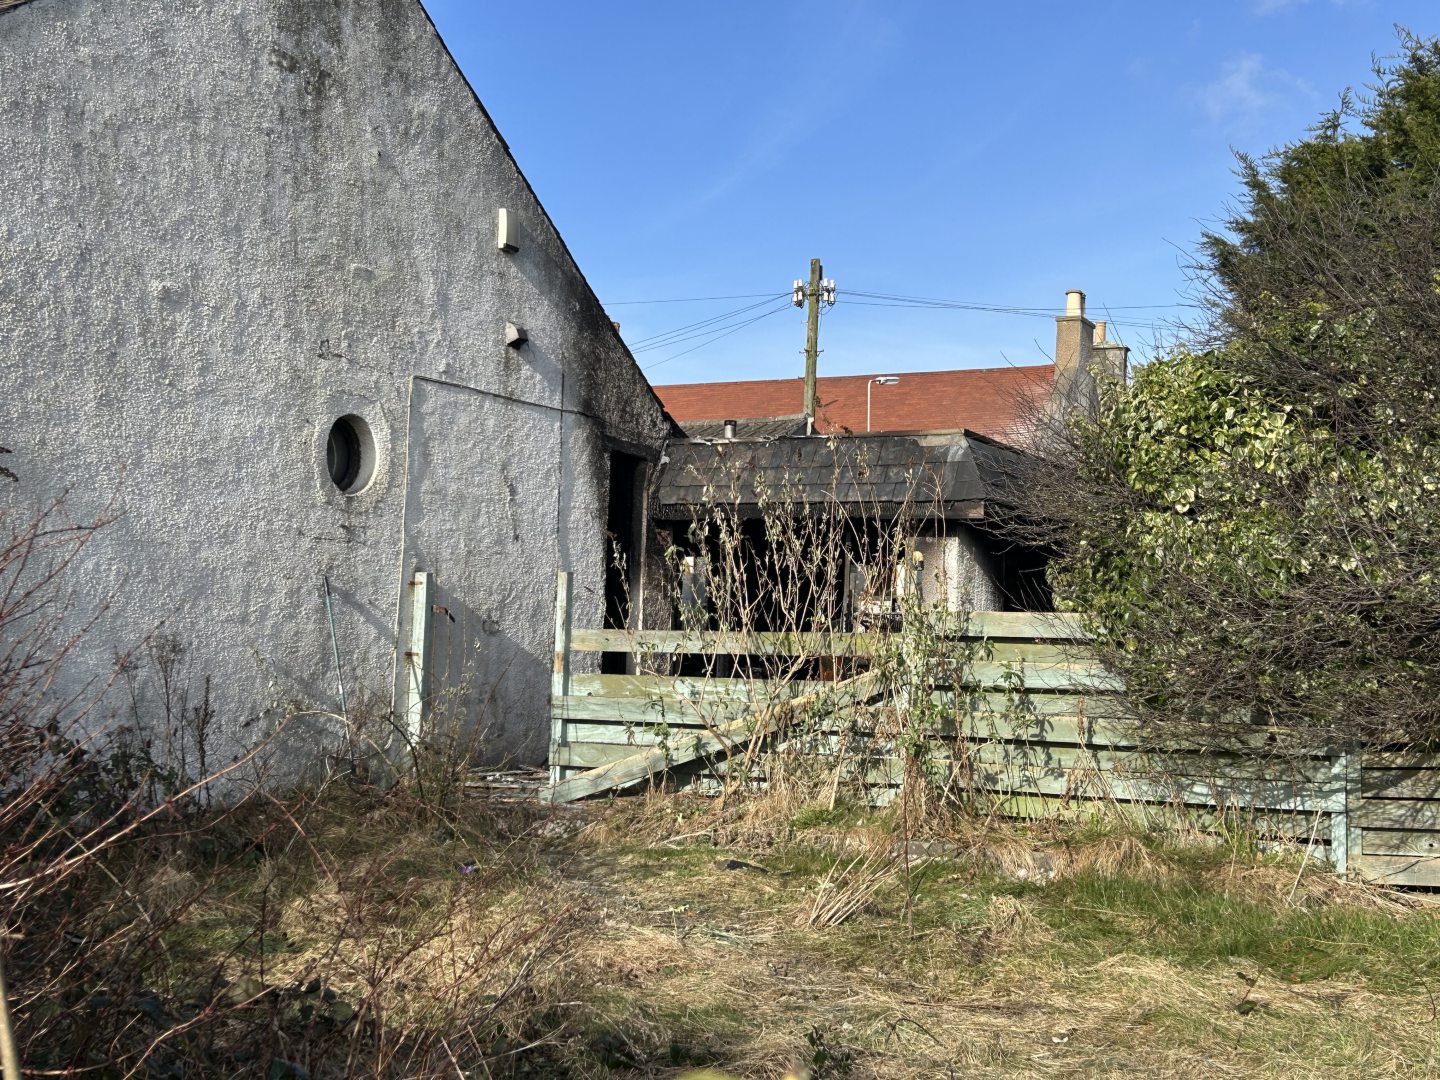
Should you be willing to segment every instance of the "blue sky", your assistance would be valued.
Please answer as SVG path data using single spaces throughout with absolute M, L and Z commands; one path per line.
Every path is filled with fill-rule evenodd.
M 796 376 L 803 371 L 804 315 L 777 300 L 818 255 L 841 294 L 822 322 L 822 375 L 1043 363 L 1053 344 L 1053 323 L 1033 315 L 889 305 L 874 295 L 930 298 L 1047 311 L 1060 308 L 1066 288 L 1084 288 L 1095 318 L 1107 318 L 1142 360 L 1165 325 L 1186 299 L 1188 253 L 1237 192 L 1231 148 L 1258 153 L 1298 136 L 1349 87 L 1369 82 L 1371 54 L 1394 52 L 1396 22 L 1422 34 L 1440 32 L 1440 6 L 1432 0 L 1260 0 L 985 3 L 895 0 L 831 0 L 827 4 L 538 2 L 502 5 L 468 0 L 425 0 L 427 8 L 594 287 L 654 383 Z M 720 315 L 703 336 L 660 335 Z M 734 299 L 655 303 L 699 296 Z

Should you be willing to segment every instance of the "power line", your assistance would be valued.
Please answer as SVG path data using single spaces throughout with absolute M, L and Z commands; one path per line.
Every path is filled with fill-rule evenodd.
M 743 314 L 782 298 L 785 294 L 768 294 L 765 299 L 749 305 L 658 334 L 629 343 L 632 352 L 643 352 L 671 345 L 695 335 L 692 331 L 703 333 L 705 328 Z
M 879 294 L 852 292 L 850 296 L 865 296 L 884 297 L 884 299 L 858 300 L 842 297 L 843 302 L 853 306 L 872 306 L 919 310 L 954 310 L 1012 315 L 1045 319 L 1053 319 L 1061 309 L 1031 309 L 955 301 L 945 301 L 926 298 L 897 296 L 889 294 Z M 1106 320 L 1112 325 L 1152 329 L 1167 328 L 1169 324 L 1125 318 L 1118 320 Z M 1137 310 L 1155 308 L 1163 305 L 1105 306 L 1106 310 Z M 1189 307 L 1194 305 L 1176 304 L 1162 307 Z
M 748 318 L 741 317 L 776 300 L 787 300 L 790 294 L 763 293 L 618 302 L 612 306 L 660 303 L 673 303 L 760 298 L 756 302 L 629 343 L 630 351 L 636 355 L 699 339 L 698 344 L 644 367 L 649 370 L 684 356 L 782 311 L 789 305 L 782 304 Z M 955 310 L 1050 319 L 1061 309 L 984 303 L 968 301 L 849 290 L 839 294 L 839 299 L 850 305 L 931 310 Z M 1170 328 L 1168 324 L 1124 318 L 1107 320 L 1111 326 L 1155 331 Z M 1193 303 L 1104 306 L 1106 311 L 1162 310 L 1199 307 Z
M 844 295 L 872 297 L 882 299 L 987 310 L 1050 316 L 1064 310 L 1057 307 L 1005 304 L 976 301 L 946 299 L 844 290 Z M 767 299 L 772 293 L 756 293 L 695 297 L 670 298 L 609 302 L 604 307 L 717 301 L 739 299 Z M 1189 301 L 1161 304 L 1106 305 L 1108 310 L 1166 310 L 1180 308 L 1199 308 L 1203 306 Z
M 721 328 L 715 328 L 714 335 L 707 340 L 650 365 L 645 365 L 644 370 L 649 371 L 695 351 L 764 319 L 789 309 L 791 305 L 787 300 L 771 309 L 720 332 Z
M 844 295 L 865 297 L 875 305 L 932 307 L 947 309 L 980 310 L 1001 313 L 1021 314 L 1048 317 L 1054 309 L 1034 308 L 922 297 L 917 297 L 895 294 L 879 293 L 850 290 Z
M 1020 315 L 1041 318 L 1052 318 L 1052 315 L 1042 312 L 973 305 L 949 305 L 902 302 L 851 300 L 842 297 L 841 302 L 851 306 L 873 306 L 895 308 L 941 310 L 965 310 L 992 313 Z
M 768 294 L 739 294 L 722 296 L 654 299 L 612 302 L 601 305 L 606 307 L 636 305 L 697 302 L 721 300 L 742 299 L 752 299 L 772 295 Z
M 867 297 L 874 300 L 895 301 L 913 304 L 1023 314 L 1031 314 L 1052 317 L 1064 309 L 1050 306 L 1031 306 L 913 296 L 853 290 L 845 290 L 844 295 Z M 1193 303 L 1177 302 L 1172 304 L 1108 305 L 1109 310 L 1127 310 L 1193 308 L 1201 306 Z

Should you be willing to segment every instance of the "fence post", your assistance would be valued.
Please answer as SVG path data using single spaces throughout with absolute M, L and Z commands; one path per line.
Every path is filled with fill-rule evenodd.
M 433 574 L 416 570 L 411 581 L 411 614 L 409 632 L 409 648 L 405 651 L 406 671 L 406 688 L 404 726 L 412 747 L 423 735 L 429 707 L 430 689 L 429 658 L 431 639 L 431 616 L 433 604 Z
M 570 694 L 571 672 L 572 604 L 573 594 L 572 573 L 561 569 L 557 575 L 555 619 L 555 647 L 551 689 L 551 734 L 549 756 L 551 785 L 557 784 L 562 780 L 561 767 L 556 763 L 561 747 L 565 744 L 566 700 Z
M 1340 796 L 1338 809 L 1331 810 L 1329 817 L 1329 841 L 1330 861 L 1336 873 L 1343 876 L 1346 872 L 1349 860 L 1349 806 L 1348 787 L 1349 755 L 1347 751 L 1337 748 L 1330 751 L 1330 767 L 1329 778 L 1332 791 L 1337 789 Z
M 1330 839 L 1331 861 L 1336 873 L 1345 876 L 1357 876 L 1361 871 L 1360 863 L 1363 852 L 1363 829 L 1360 818 L 1362 796 L 1361 775 L 1363 758 L 1361 749 L 1353 747 L 1332 751 L 1331 782 L 1339 788 L 1340 809 L 1330 814 Z
M 1346 869 L 1350 876 L 1363 877 L 1363 823 L 1361 819 L 1362 797 L 1362 777 L 1363 751 L 1356 748 L 1347 752 L 1345 773 L 1346 795 Z

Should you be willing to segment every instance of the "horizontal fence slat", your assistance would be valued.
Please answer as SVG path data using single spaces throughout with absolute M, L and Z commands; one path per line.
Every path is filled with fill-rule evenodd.
M 1219 788 L 1244 782 L 1293 785 L 1310 792 L 1332 795 L 1340 788 L 1327 761 L 1284 763 L 1261 761 L 1247 755 L 1224 753 L 1164 752 L 1149 749 L 1118 750 L 1049 744 L 987 741 L 955 744 L 935 740 L 930 742 L 931 758 L 958 772 L 968 767 L 980 783 L 999 776 L 1020 777 L 1104 774 L 1146 780 L 1180 780 L 1187 784 L 1212 784 Z M 777 745 L 777 751 L 813 754 L 820 759 L 847 752 L 868 757 L 902 758 L 907 752 L 890 740 L 855 740 L 839 734 L 807 734 L 792 737 Z
M 618 744 L 579 742 L 567 742 L 552 751 L 552 763 L 567 767 L 591 768 L 621 760 L 636 754 L 636 747 Z M 678 737 L 667 746 L 676 754 L 694 744 L 700 733 L 691 733 L 688 738 Z
M 942 724 L 942 735 L 953 738 L 962 728 L 969 741 L 1005 741 L 1030 744 L 1105 747 L 1135 747 L 1135 737 L 1125 728 L 1105 719 L 1070 713 L 1056 713 L 1034 716 L 999 713 L 971 712 Z
M 779 700 L 776 689 L 789 685 L 795 694 L 812 692 L 827 684 L 823 681 L 693 677 L 687 676 L 574 674 L 571 678 L 572 696 L 647 697 L 690 699 L 725 697 L 758 700 Z M 1022 683 L 1024 689 L 1076 694 L 1113 694 L 1119 687 L 1118 681 L 1098 666 L 1074 664 L 1026 665 L 1017 669 L 1002 663 L 987 662 L 968 665 L 966 686 L 976 691 L 1001 691 Z
M 581 651 L 672 654 L 679 655 L 831 657 L 869 657 L 881 643 L 879 635 L 821 632 L 767 633 L 600 630 L 577 630 L 572 635 L 572 648 Z
M 999 794 L 1021 793 L 1205 806 L 1243 805 L 1251 808 L 1311 812 L 1343 809 L 1343 790 L 1332 783 L 1309 781 L 1292 782 L 1256 776 L 1210 776 L 1180 773 L 1152 774 L 1142 754 L 1068 752 L 1037 762 L 1012 760 L 996 748 L 985 748 L 993 753 L 978 752 L 968 760 L 942 759 L 929 762 L 930 768 L 960 781 L 968 788 Z M 574 742 L 556 748 L 555 765 L 595 767 L 635 755 L 634 745 Z M 852 781 L 893 786 L 904 780 L 905 765 L 902 759 L 865 754 L 856 760 Z M 713 753 L 720 749 L 714 737 L 698 732 L 681 732 L 664 741 L 648 744 L 670 757 L 693 757 L 697 743 Z M 812 748 L 802 755 L 815 758 L 834 757 L 833 749 L 817 755 Z M 784 748 L 773 752 L 784 756 Z
M 1344 786 L 1245 779 L 1227 780 L 1224 784 L 1182 776 L 1156 780 L 1099 771 L 1048 772 L 1016 775 L 999 769 L 988 772 L 982 769 L 972 785 L 997 792 L 1046 794 L 1141 802 L 1173 802 L 1205 806 L 1230 806 L 1303 812 L 1337 812 L 1344 809 Z M 959 781 L 965 779 L 968 769 L 957 767 Z
M 1440 750 L 1365 750 L 1363 764 L 1365 768 L 1440 768 Z
M 567 739 L 584 741 L 570 730 L 579 725 L 604 727 L 617 733 L 615 739 L 598 738 L 593 741 L 615 741 L 623 738 L 627 730 L 644 730 L 649 727 L 664 725 L 672 727 L 704 729 L 738 719 L 755 710 L 753 705 L 742 701 L 698 702 L 635 698 L 569 697 L 555 703 L 555 712 L 566 720 Z
M 556 713 L 571 727 L 584 724 L 595 729 L 583 736 L 570 734 L 571 741 L 615 742 L 639 745 L 651 740 L 637 737 L 650 727 L 702 729 L 739 719 L 785 697 L 756 702 L 741 700 L 678 700 L 632 697 L 570 696 L 555 703 Z M 1122 723 L 1075 714 L 977 711 L 942 716 L 936 732 L 937 741 L 954 742 L 963 728 L 965 741 L 977 744 L 1003 742 L 1035 747 L 1081 747 L 1118 750 L 1138 748 L 1137 734 Z M 1298 768 L 1297 776 L 1323 777 L 1331 769 L 1327 758 L 1309 759 L 1300 764 L 1258 756 L 1243 749 L 1216 751 L 1209 747 L 1178 747 L 1163 751 L 1150 749 L 1151 755 L 1202 755 L 1217 762 L 1242 759 L 1255 762 L 1257 769 L 1269 775 Z M 854 715 L 842 721 L 822 716 L 815 727 L 798 726 L 807 733 L 822 735 L 850 732 L 855 738 L 882 740 L 900 733 L 894 727 L 893 713 L 883 708 L 856 706 Z M 1080 699 L 1055 697 L 1048 706 L 1056 708 L 1088 704 Z M 936 703 L 942 707 L 953 704 L 949 695 L 936 694 Z M 809 689 L 823 684 L 791 684 Z
M 1019 794 L 1002 797 L 996 803 L 997 811 L 1007 816 L 1037 820 L 1053 818 L 1106 817 L 1114 816 L 1143 827 L 1183 825 L 1207 831 L 1246 830 L 1261 835 L 1307 841 L 1314 834 L 1317 848 L 1326 848 L 1327 831 L 1323 820 L 1317 832 L 1315 814 L 1229 809 L 1225 811 L 1166 803 L 1078 800 L 1061 797 Z
M 1358 874 L 1362 879 L 1376 883 L 1397 886 L 1440 886 L 1440 858 L 1434 857 L 1399 855 L 1378 855 L 1362 854 L 1351 858 L 1350 869 Z
M 1081 616 L 1073 613 L 1043 612 L 971 612 L 960 619 L 966 636 L 991 639 L 1004 638 L 1053 641 L 1088 642 L 1092 637 L 1083 629 Z
M 1017 667 L 998 662 L 979 662 L 965 666 L 964 685 L 984 689 L 1002 689 L 1014 683 L 1029 689 L 1081 692 L 1114 692 L 1120 689 L 1120 681 L 1097 664 L 1065 664 L 1021 665 Z
M 1363 830 L 1362 845 L 1363 854 L 1378 855 L 1440 856 L 1440 831 L 1382 830 L 1372 828 Z
M 627 731 L 659 725 L 702 728 L 739 719 L 771 703 L 740 700 L 679 700 L 633 697 L 570 696 L 554 702 L 554 712 L 568 724 L 610 725 L 616 734 L 609 738 L 594 737 L 592 741 L 626 741 Z M 1050 745 L 1079 745 L 1116 748 L 1136 746 L 1134 734 L 1108 720 L 1073 714 L 1049 713 L 1035 715 L 976 711 L 944 715 L 937 730 L 938 738 L 954 741 L 962 727 L 967 740 L 975 742 L 1004 741 Z M 819 733 L 850 731 L 861 737 L 883 737 L 888 729 L 881 720 L 870 724 L 866 719 L 884 710 L 857 706 L 858 715 L 842 721 L 823 716 L 813 730 Z M 1073 710 L 1079 698 L 1055 699 L 1057 708 L 1064 704 Z M 937 705 L 952 704 L 948 696 L 937 695 Z M 820 684 L 795 684 L 812 687 Z
M 1116 739 L 1133 740 L 1133 732 L 1123 721 L 1123 708 L 1103 695 L 1026 694 L 1023 708 L 1008 708 L 1005 695 L 993 692 L 962 695 L 958 701 L 950 691 L 938 691 L 931 695 L 948 732 L 952 735 L 961 716 L 975 732 L 986 736 L 1013 733 L 1015 738 L 1068 742 L 1077 737 L 1076 721 L 1085 724 L 1084 738 L 1093 738 L 1103 729 Z M 769 704 L 818 690 L 829 684 L 820 682 L 768 683 L 748 695 L 738 686 L 730 688 L 730 692 L 698 695 L 662 695 L 660 684 L 647 685 L 641 676 L 574 676 L 577 685 L 593 691 L 600 682 L 619 694 L 588 693 L 563 699 L 565 709 L 605 707 L 607 703 L 635 702 L 635 707 L 656 710 L 673 704 L 693 710 L 694 705 L 722 703 L 736 709 L 760 709 Z M 1055 725 L 1068 724 L 1063 738 Z
M 865 657 L 884 647 L 887 639 L 900 640 L 900 635 L 836 632 L 753 632 L 593 629 L 576 629 L 572 632 L 571 647 L 577 651 L 734 655 L 835 656 Z M 949 636 L 958 641 L 1021 639 L 1014 655 L 1025 655 L 1025 646 L 1042 647 L 1040 643 L 1082 643 L 1090 641 L 1077 616 L 1057 613 L 1001 612 L 977 612 L 950 626 L 940 621 L 932 630 L 940 638 Z
M 1124 707 L 1112 693 L 1083 693 L 1079 694 L 1046 692 L 1026 693 L 1022 699 L 1002 691 L 962 691 L 960 696 L 965 704 L 964 713 L 976 715 L 990 715 L 1003 718 L 1037 718 L 1042 720 L 1054 716 L 1081 716 L 1098 720 L 1122 719 L 1126 714 Z M 948 703 L 957 696 L 950 690 L 933 691 L 932 700 L 938 703 Z
M 1440 830 L 1440 801 L 1413 799 L 1362 799 L 1358 808 L 1353 810 L 1357 823 L 1361 828 L 1426 830 Z
M 663 726 L 673 729 L 702 729 L 736 720 L 756 709 L 742 702 L 676 703 L 592 697 L 571 697 L 557 704 L 557 714 L 565 720 L 568 737 L 574 741 L 638 742 L 649 729 Z M 1093 748 L 1135 748 L 1134 738 L 1101 722 L 1074 716 L 1058 716 L 1016 721 L 981 714 L 968 718 L 966 741 L 978 743 L 1005 741 L 1051 746 L 1085 746 Z M 830 735 L 849 732 L 855 739 L 883 739 L 887 730 L 823 717 L 816 727 L 803 729 L 807 734 Z M 949 743 L 956 741 L 957 722 L 947 721 L 938 730 L 937 741 Z M 587 734 L 574 734 L 582 728 Z
M 970 762 L 988 769 L 1001 767 L 1014 771 L 1064 772 L 1086 770 L 1123 774 L 1140 778 L 1180 777 L 1193 782 L 1213 781 L 1219 784 L 1244 781 L 1258 781 L 1334 787 L 1328 762 L 1319 762 L 1278 770 L 1272 763 L 1260 762 L 1237 755 L 1206 755 L 1190 753 L 1163 753 L 1150 750 L 1119 751 L 1032 744 L 1028 745 L 987 743 L 976 746 L 967 757 Z
M 1432 799 L 1440 798 L 1440 768 L 1376 768 L 1362 762 L 1361 789 L 1363 797 L 1378 799 L 1395 799 L 1399 798 Z
M 755 709 L 740 702 L 690 703 L 658 703 L 640 699 L 566 698 L 557 708 L 566 725 L 566 737 L 570 740 L 642 745 L 652 743 L 664 733 L 654 729 L 701 730 L 738 720 Z M 1005 741 L 1058 747 L 1075 746 L 1110 749 L 1135 748 L 1134 739 L 1101 723 L 1077 717 L 1052 716 L 1034 722 L 1013 724 L 1000 718 L 971 719 L 965 740 L 977 744 Z M 883 729 L 876 730 L 823 718 L 817 726 L 803 729 L 806 735 L 831 736 L 849 733 L 853 740 L 879 740 L 886 737 Z M 955 723 L 945 723 L 939 730 L 937 741 L 947 744 L 957 741 Z
M 746 679 L 713 679 L 644 675 L 612 675 L 576 674 L 571 677 L 572 697 L 632 698 L 692 701 L 724 699 L 770 703 L 817 691 L 830 684 L 817 681 Z
M 881 635 L 769 634 L 688 634 L 671 631 L 575 630 L 571 644 L 576 651 L 624 653 L 640 656 L 642 665 L 648 657 L 666 660 L 676 656 L 713 657 L 717 663 L 738 657 L 765 657 L 811 660 L 843 658 L 865 660 L 900 650 L 900 638 L 893 639 L 888 646 Z M 952 648 L 941 645 L 942 662 L 959 663 L 969 661 L 1038 664 L 1093 664 L 1093 652 L 1087 645 L 1059 642 L 989 640 L 970 642 L 955 641 Z

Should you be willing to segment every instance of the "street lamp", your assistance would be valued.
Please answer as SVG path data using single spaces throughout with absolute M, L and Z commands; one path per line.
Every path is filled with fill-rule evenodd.
M 894 376 L 878 376 L 869 380 L 867 387 L 867 420 L 866 429 L 867 433 L 871 431 L 871 395 L 874 385 L 894 385 L 899 383 L 900 379 Z

